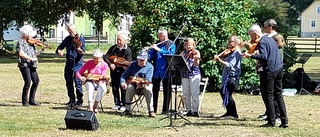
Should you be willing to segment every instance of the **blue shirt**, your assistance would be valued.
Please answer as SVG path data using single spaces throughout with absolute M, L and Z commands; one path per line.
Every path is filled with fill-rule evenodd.
M 69 69 L 76 71 L 80 69 L 83 64 L 83 55 L 77 52 L 75 47 L 76 47 L 75 43 L 72 42 L 73 38 L 74 37 L 68 36 L 67 36 L 57 48 L 55 52 L 56 53 L 58 53 L 58 50 L 64 50 L 62 49 L 66 48 L 66 64 L 65 69 Z M 82 37 L 80 37 L 80 39 L 82 43 L 81 49 L 85 52 L 85 39 Z
M 278 47 L 277 43 L 273 40 L 275 39 L 266 36 L 262 36 L 257 46 L 258 50 L 259 50 L 259 54 L 252 55 L 251 58 L 259 60 L 259 62 L 263 68 L 263 71 L 275 72 L 283 68 L 283 64 L 282 60 Z
M 149 61 L 153 61 L 152 65 L 154 66 L 154 73 L 153 78 L 160 79 L 167 78 L 168 76 L 168 74 L 166 74 L 167 64 L 167 62 L 164 56 L 164 54 L 171 54 L 171 55 L 175 54 L 176 46 L 173 42 L 169 40 L 169 41 L 163 43 L 157 46 L 161 49 L 161 50 L 157 52 L 156 50 L 152 49 L 149 50 L 148 55 L 148 59 Z M 169 44 L 172 43 L 171 45 L 166 45 Z
M 131 63 L 129 67 L 125 70 L 121 77 L 120 81 L 121 83 L 125 83 L 128 78 L 132 76 L 135 76 L 146 79 L 147 80 L 150 82 L 152 82 L 152 77 L 154 69 L 154 68 L 151 63 L 147 62 L 145 66 L 141 67 L 138 65 L 138 61 L 135 61 Z
M 223 66 L 222 77 L 222 81 L 226 81 L 224 80 L 228 77 L 227 76 L 231 77 L 235 77 L 239 82 L 241 71 L 241 63 L 242 55 L 240 50 L 238 49 L 236 50 L 228 56 L 227 56 L 225 60 L 227 63 Z M 221 83 L 224 84 L 224 82 Z

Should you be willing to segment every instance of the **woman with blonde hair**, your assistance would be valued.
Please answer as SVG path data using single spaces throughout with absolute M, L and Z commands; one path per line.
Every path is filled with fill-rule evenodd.
M 194 48 L 196 48 L 196 44 L 194 40 L 192 38 L 188 38 L 184 43 L 184 50 L 179 54 L 182 55 L 185 59 L 187 64 L 191 71 L 182 71 L 181 74 L 182 79 L 181 80 L 183 91 L 183 99 L 185 103 L 187 111 L 187 116 L 190 116 L 199 117 L 198 109 L 199 105 L 199 99 L 200 85 L 201 75 L 199 66 L 200 60 L 200 53 L 199 51 Z

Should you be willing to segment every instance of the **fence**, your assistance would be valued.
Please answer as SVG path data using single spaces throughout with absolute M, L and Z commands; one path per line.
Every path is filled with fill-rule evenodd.
M 288 44 L 292 42 L 294 42 L 296 44 L 295 47 L 300 50 L 300 49 L 303 50 L 314 50 L 314 52 L 317 52 L 318 49 L 316 48 L 320 48 L 318 46 L 319 42 L 317 41 L 320 39 L 316 38 L 287 38 L 287 39 L 286 43 Z

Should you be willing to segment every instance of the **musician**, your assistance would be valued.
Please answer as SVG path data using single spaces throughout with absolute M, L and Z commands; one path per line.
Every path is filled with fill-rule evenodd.
M 186 106 L 187 112 L 187 116 L 190 116 L 199 117 L 198 109 L 199 105 L 199 101 L 200 85 L 201 75 L 199 66 L 200 60 L 200 53 L 199 51 L 195 49 L 196 45 L 194 40 L 191 38 L 189 38 L 185 40 L 184 45 L 184 50 L 179 54 L 182 55 L 186 60 L 186 62 L 191 71 L 182 71 L 181 74 L 182 79 L 181 80 L 183 92 L 183 99 Z
M 233 92 L 235 91 L 239 84 L 240 77 L 241 71 L 241 63 L 242 55 L 240 47 L 241 45 L 241 39 L 237 36 L 230 36 L 228 39 L 228 49 L 224 52 L 228 52 L 228 54 L 225 54 L 223 60 L 221 56 L 217 55 L 214 56 L 214 60 L 218 61 L 219 62 L 223 65 L 222 78 L 222 89 L 220 92 L 223 102 L 223 106 L 226 107 L 226 111 L 227 111 L 223 116 L 222 114 L 221 118 L 229 118 L 233 119 L 234 118 L 238 119 L 238 115 L 235 102 L 232 96 Z
M 275 39 L 275 40 L 278 39 L 279 35 L 276 30 L 277 26 L 277 22 L 273 19 L 269 19 L 264 22 L 264 27 L 263 27 L 265 35 L 269 37 L 271 37 Z M 280 117 L 279 107 L 276 101 L 274 99 L 275 109 L 276 117 L 276 121 L 277 121 L 281 122 Z M 278 45 L 279 51 L 282 59 L 283 61 L 283 48 L 282 50 L 283 43 L 279 43 L 281 42 L 280 39 Z M 267 111 L 264 111 L 266 112 L 258 117 L 259 118 L 265 120 L 267 120 Z M 259 75 L 261 74 L 259 73 L 263 71 L 262 67 L 258 68 L 258 70 Z M 260 92 L 263 93 L 261 94 L 266 93 L 261 91 L 265 89 L 260 88 Z M 260 78 L 260 83 L 264 82 L 263 81 L 262 82 Z M 265 102 L 265 100 L 263 97 L 263 101 Z M 284 40 L 283 41 L 284 43 Z
M 69 100 L 70 101 L 66 103 L 66 105 L 71 106 L 82 106 L 83 100 L 83 92 L 81 80 L 76 78 L 75 75 L 77 71 L 81 68 L 84 62 L 83 57 L 85 53 L 85 39 L 76 32 L 76 26 L 73 24 L 68 24 L 67 27 L 69 34 L 62 42 L 57 48 L 55 52 L 58 56 L 62 57 L 64 56 L 63 49 L 66 49 L 66 57 L 65 55 L 66 61 L 64 71 L 64 76 L 68 93 Z M 75 97 L 74 90 L 74 86 L 76 89 L 76 95 Z M 77 102 L 76 100 L 77 97 Z
M 22 105 L 24 106 L 28 106 L 32 105 L 33 106 L 37 106 L 41 104 L 37 102 L 35 100 L 35 95 L 37 91 L 37 88 L 39 84 L 39 79 L 37 71 L 38 63 L 37 54 L 38 54 L 34 44 L 29 44 L 27 39 L 31 38 L 36 35 L 36 33 L 31 25 L 24 25 L 19 29 L 21 36 L 16 45 L 16 49 L 18 56 L 19 60 L 18 62 L 18 66 L 24 81 L 24 85 L 22 91 Z M 28 94 L 30 88 L 30 90 L 29 99 L 28 98 Z M 31 85 L 31 81 L 32 81 L 32 85 Z
M 161 28 L 158 32 L 158 39 L 159 39 L 156 43 L 156 44 L 151 45 L 149 50 L 148 53 L 148 60 L 153 63 L 152 64 L 154 67 L 154 74 L 152 79 L 153 89 L 152 88 L 153 94 L 153 101 L 155 113 L 157 112 L 158 99 L 160 87 L 160 83 L 162 80 L 163 90 L 163 102 L 162 113 L 160 114 L 165 114 L 169 112 L 169 103 L 171 99 L 171 83 L 168 83 L 168 74 L 167 69 L 168 65 L 166 60 L 164 56 L 164 54 L 175 54 L 176 46 L 173 42 L 173 41 L 169 40 L 167 30 Z
M 288 120 L 286 112 L 286 108 L 284 100 L 282 94 L 282 88 L 283 68 L 283 64 L 279 50 L 277 44 L 274 39 L 267 36 L 262 35 L 261 29 L 258 25 L 254 25 L 249 28 L 248 33 L 252 40 L 259 40 L 257 47 L 259 51 L 259 54 L 253 54 L 245 53 L 245 57 L 250 57 L 259 61 L 263 69 L 260 75 L 261 79 L 261 88 L 266 90 L 262 90 L 263 97 L 265 100 L 267 112 L 267 123 L 260 126 L 261 127 L 275 127 L 275 115 L 274 98 L 278 104 L 280 111 L 281 125 L 278 127 L 284 128 L 288 128 Z
M 138 61 L 132 62 L 130 66 L 125 71 L 122 75 L 121 78 L 121 87 L 126 90 L 126 106 L 125 104 L 126 109 L 123 113 L 123 115 L 127 116 L 132 114 L 131 105 L 132 100 L 134 95 L 138 93 L 142 94 L 145 96 L 149 113 L 149 117 L 155 117 L 156 113 L 154 111 L 153 102 L 152 83 L 151 85 L 153 72 L 154 71 L 154 67 L 148 62 L 147 61 L 148 57 L 148 53 L 144 50 L 141 50 L 138 55 L 137 57 Z M 133 78 L 130 81 L 129 79 L 127 84 L 126 81 L 129 78 Z M 140 79 L 140 80 L 136 80 L 136 79 Z M 142 78 L 143 81 L 141 81 Z
M 125 109 L 124 104 L 125 106 L 125 90 L 121 88 L 120 87 L 120 78 L 127 66 L 121 66 L 109 59 L 111 56 L 115 56 L 119 57 L 124 58 L 128 61 L 132 62 L 132 52 L 131 50 L 126 43 L 129 38 L 126 33 L 119 33 L 117 36 L 117 44 L 110 47 L 106 54 L 105 54 L 103 58 L 105 62 L 109 65 L 110 70 L 111 69 L 110 73 L 112 81 L 111 79 L 111 81 L 112 91 L 114 99 L 114 105 L 115 103 L 114 109 L 124 111 Z M 120 95 L 119 92 L 119 87 L 120 89 Z
M 103 54 L 103 52 L 99 49 L 95 49 L 93 52 L 93 59 L 86 62 L 76 74 L 76 77 L 82 81 L 85 85 L 87 91 L 88 97 L 88 111 L 98 113 L 98 111 L 97 107 L 100 101 L 105 93 L 107 89 L 106 84 L 106 75 L 109 68 L 108 69 L 108 64 L 104 62 L 102 58 Z M 94 91 L 97 90 L 97 93 L 95 99 L 94 96 Z M 94 76 L 100 76 L 96 79 L 93 79 Z M 88 74 L 86 77 L 84 74 L 86 71 Z

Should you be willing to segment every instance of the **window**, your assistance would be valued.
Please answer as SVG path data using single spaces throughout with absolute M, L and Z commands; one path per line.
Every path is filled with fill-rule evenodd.
M 316 8 L 316 13 L 319 14 L 320 14 L 320 6 L 319 4 Z
M 312 28 L 316 28 L 316 20 L 311 20 L 310 23 L 310 27 Z

